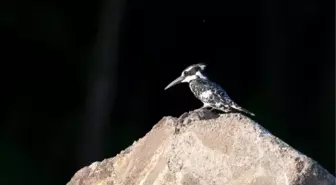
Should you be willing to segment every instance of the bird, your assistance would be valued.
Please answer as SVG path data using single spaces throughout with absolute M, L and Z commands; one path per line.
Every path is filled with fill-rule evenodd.
M 198 64 L 193 64 L 184 69 L 179 77 L 174 80 L 163 89 L 166 90 L 178 84 L 183 83 L 189 83 L 190 89 L 196 98 L 200 100 L 203 104 L 203 106 L 197 110 L 208 109 L 209 107 L 211 111 L 214 109 L 227 113 L 233 110 L 237 110 L 248 114 L 255 117 L 255 114 L 243 108 L 236 103 L 230 98 L 225 90 L 219 85 L 213 82 L 205 75 L 203 73 L 207 65 L 204 63 L 196 63 Z

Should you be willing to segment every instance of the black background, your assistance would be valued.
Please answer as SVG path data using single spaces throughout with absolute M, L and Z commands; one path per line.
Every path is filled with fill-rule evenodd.
M 125 1 L 78 1 L 52 0 L 40 2 L 18 1 L 1 1 L 1 61 L 1 104 L 5 108 L 1 117 L 0 158 L 2 184 L 66 184 L 77 170 L 93 162 L 114 156 L 145 134 L 164 116 L 172 115 L 176 117 L 187 111 L 203 106 L 190 92 L 187 84 L 178 85 L 166 91 L 162 89 L 178 76 L 184 68 L 191 64 L 201 62 L 208 64 L 206 71 L 209 78 L 219 83 L 238 104 L 256 114 L 255 120 L 274 134 L 301 152 L 316 160 L 331 173 L 335 175 L 335 141 L 334 70 L 335 66 L 334 7 L 334 1 L 304 0 L 176 1 L 133 0 Z

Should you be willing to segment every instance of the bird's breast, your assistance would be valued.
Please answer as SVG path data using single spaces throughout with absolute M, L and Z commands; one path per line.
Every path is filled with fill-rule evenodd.
M 200 82 L 196 80 L 192 81 L 189 84 L 189 86 L 191 90 L 194 94 L 194 95 L 198 97 L 207 90 L 203 83 Z

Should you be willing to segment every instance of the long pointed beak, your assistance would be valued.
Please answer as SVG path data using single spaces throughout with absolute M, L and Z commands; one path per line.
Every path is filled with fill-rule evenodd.
M 163 89 L 165 90 L 177 84 L 181 83 L 181 82 L 184 78 L 181 76 L 179 77 L 173 81 L 168 85 Z

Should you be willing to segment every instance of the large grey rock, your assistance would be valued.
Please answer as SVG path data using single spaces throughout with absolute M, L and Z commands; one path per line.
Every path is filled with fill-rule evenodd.
M 179 118 L 165 117 L 154 126 L 151 131 L 142 138 L 113 158 L 106 159 L 101 162 L 96 162 L 78 171 L 67 185 L 88 184 L 114 185 L 335 185 L 335 178 L 313 160 L 297 151 L 270 133 L 252 120 L 240 114 L 223 114 L 219 117 L 209 112 L 191 112 L 183 115 Z

